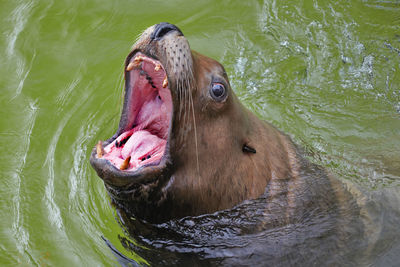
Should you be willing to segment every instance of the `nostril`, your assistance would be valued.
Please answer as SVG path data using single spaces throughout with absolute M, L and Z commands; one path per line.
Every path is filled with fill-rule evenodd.
M 163 22 L 164 23 L 157 24 L 154 31 L 151 36 L 152 39 L 158 40 L 162 38 L 168 33 L 172 31 L 176 31 L 180 33 L 180 35 L 184 35 L 183 34 L 178 27 L 174 25 L 169 23 Z
M 161 28 L 157 33 L 155 37 L 157 38 L 161 38 L 169 32 L 174 30 L 174 28 L 169 26 L 168 26 Z

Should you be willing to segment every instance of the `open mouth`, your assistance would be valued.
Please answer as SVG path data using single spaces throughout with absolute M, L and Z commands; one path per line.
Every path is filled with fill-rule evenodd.
M 135 171 L 141 167 L 158 165 L 165 154 L 170 128 L 172 112 L 172 100 L 165 69 L 159 61 L 138 52 L 129 61 L 126 68 L 126 86 L 125 104 L 118 132 L 118 136 L 103 148 L 99 143 L 97 147 L 97 158 L 102 158 L 107 160 L 119 170 L 128 171 Z

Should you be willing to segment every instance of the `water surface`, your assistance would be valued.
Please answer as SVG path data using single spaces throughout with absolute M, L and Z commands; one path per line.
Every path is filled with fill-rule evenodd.
M 122 72 L 123 62 L 137 36 L 148 26 L 163 21 L 174 23 L 182 29 L 192 48 L 221 62 L 227 70 L 234 90 L 247 107 L 288 134 L 309 153 L 311 160 L 325 167 L 342 179 L 354 183 L 370 193 L 389 188 L 398 192 L 400 175 L 400 1 L 310 1 L 104 1 L 61 1 L 17 0 L 0 2 L 0 86 L 1 90 L 0 105 L 1 182 L 0 264 L 8 266 L 22 265 L 81 266 L 115 265 L 117 261 L 102 236 L 127 256 L 139 262 L 146 262 L 143 258 L 125 249 L 119 240 L 127 237 L 115 218 L 115 210 L 110 204 L 102 182 L 91 168 L 88 161 L 89 152 L 97 140 L 110 137 L 117 127 L 122 100 Z M 398 255 L 388 254 L 386 262 L 390 265 L 399 261 Z M 400 217 L 390 217 L 395 223 Z

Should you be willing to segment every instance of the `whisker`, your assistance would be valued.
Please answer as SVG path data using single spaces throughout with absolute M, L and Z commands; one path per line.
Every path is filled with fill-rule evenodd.
M 191 92 L 190 94 L 189 92 L 190 104 L 192 111 L 193 122 L 194 130 L 195 146 L 196 152 L 196 156 L 198 177 L 198 181 L 200 184 L 201 180 L 200 178 L 201 176 L 199 166 L 199 159 L 198 148 L 197 131 L 195 116 L 194 106 L 192 96 Z

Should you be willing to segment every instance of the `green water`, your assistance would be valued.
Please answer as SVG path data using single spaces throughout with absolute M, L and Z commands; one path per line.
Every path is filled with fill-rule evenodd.
M 114 133 L 118 124 L 122 98 L 122 66 L 131 46 L 138 35 L 148 26 L 163 21 L 174 23 L 181 28 L 194 50 L 219 60 L 226 67 L 232 86 L 240 98 L 250 109 L 288 134 L 309 153 L 312 160 L 324 166 L 343 179 L 349 180 L 370 191 L 389 187 L 398 188 L 400 184 L 400 1 L 264 1 L 82 1 L 13 1 L 1 0 L 0 5 L 0 90 L 0 108 L 1 180 L 0 265 L 79 266 L 113 266 L 117 264 L 114 256 L 101 237 L 108 239 L 124 254 L 139 261 L 140 257 L 124 250 L 119 239 L 125 234 L 115 219 L 115 210 L 111 207 L 102 182 L 89 165 L 89 152 L 98 140 L 107 138 Z

